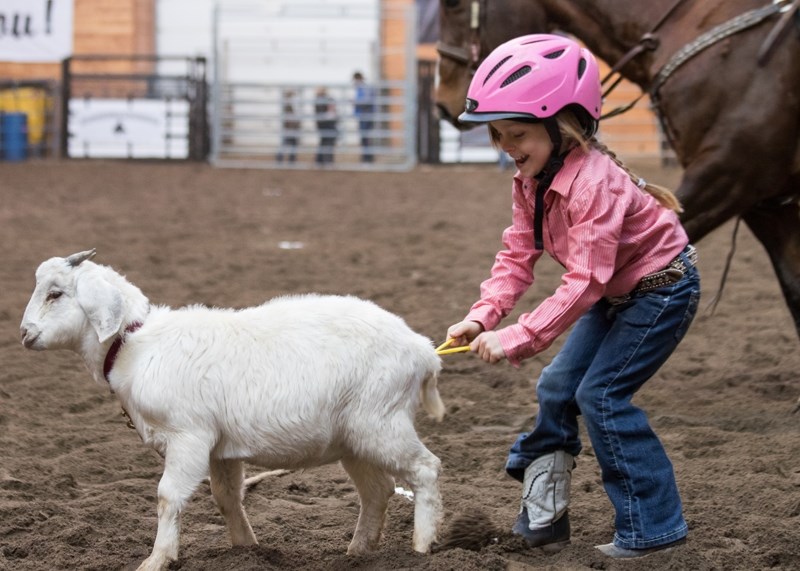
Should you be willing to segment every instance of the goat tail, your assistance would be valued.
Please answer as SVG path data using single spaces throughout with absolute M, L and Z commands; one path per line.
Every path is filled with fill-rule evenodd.
M 428 374 L 424 380 L 421 389 L 421 397 L 422 405 L 427 412 L 438 422 L 443 420 L 445 413 L 445 406 L 440 396 L 437 385 L 438 381 L 438 369 Z

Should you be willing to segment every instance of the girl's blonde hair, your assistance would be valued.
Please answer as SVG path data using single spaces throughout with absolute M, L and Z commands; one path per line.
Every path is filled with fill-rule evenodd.
M 584 151 L 588 152 L 592 149 L 596 149 L 606 155 L 623 170 L 627 173 L 634 184 L 644 191 L 650 194 L 663 206 L 678 213 L 683 211 L 681 204 L 673 192 L 665 187 L 647 182 L 629 169 L 608 147 L 593 136 L 589 138 L 585 135 L 585 130 L 575 114 L 569 110 L 562 110 L 555 117 L 560 130 L 565 148 L 570 148 L 576 145 L 580 146 Z M 489 129 L 492 142 L 496 146 L 499 140 L 499 134 L 490 124 Z

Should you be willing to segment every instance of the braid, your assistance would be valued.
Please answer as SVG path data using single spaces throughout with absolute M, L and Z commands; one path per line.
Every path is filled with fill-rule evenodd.
M 682 206 L 673 192 L 663 186 L 647 183 L 631 171 L 609 148 L 594 137 L 589 140 L 589 146 L 600 151 L 608 157 L 623 170 L 624 170 L 635 184 L 653 196 L 661 205 L 678 213 L 683 211 Z

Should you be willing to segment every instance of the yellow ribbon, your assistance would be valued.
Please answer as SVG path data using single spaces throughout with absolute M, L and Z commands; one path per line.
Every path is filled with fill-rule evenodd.
M 435 349 L 438 355 L 445 355 L 471 351 L 469 345 L 451 348 L 447 348 L 455 339 L 451 338 Z

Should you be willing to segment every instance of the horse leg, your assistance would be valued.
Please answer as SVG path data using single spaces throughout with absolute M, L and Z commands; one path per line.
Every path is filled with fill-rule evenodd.
M 759 205 L 748 210 L 743 216 L 745 222 L 767 251 L 777 276 L 784 296 L 793 318 L 798 335 L 800 335 L 800 207 L 796 201 L 784 204 L 771 204 Z
M 800 206 L 794 202 L 783 204 L 776 198 L 763 199 L 763 195 L 753 190 L 759 188 L 757 177 L 750 171 L 737 171 L 730 168 L 730 161 L 722 160 L 728 155 L 709 153 L 705 159 L 697 159 L 688 166 L 677 193 L 684 209 L 681 219 L 691 241 L 696 242 L 731 218 L 741 215 L 758 240 L 762 243 L 769 255 L 799 335 L 800 331 L 800 223 Z M 773 193 L 777 196 L 791 195 L 790 185 L 784 183 L 774 188 L 783 188 L 784 192 Z
M 744 215 L 744 219 L 750 229 L 761 242 L 767 251 L 777 275 L 784 296 L 793 318 L 797 332 L 800 336 L 800 226 L 797 222 L 800 218 L 800 206 L 794 201 L 786 204 L 764 205 L 753 208 Z M 792 411 L 794 413 L 800 412 L 800 399 L 798 399 Z

